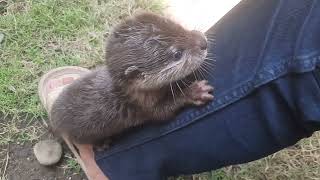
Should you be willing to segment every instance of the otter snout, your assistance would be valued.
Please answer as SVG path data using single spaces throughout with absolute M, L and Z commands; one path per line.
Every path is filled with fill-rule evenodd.
M 195 44 L 197 47 L 198 45 L 201 50 L 206 50 L 207 48 L 207 41 L 205 36 L 202 32 L 194 30 L 193 29 L 192 33 L 195 38 Z

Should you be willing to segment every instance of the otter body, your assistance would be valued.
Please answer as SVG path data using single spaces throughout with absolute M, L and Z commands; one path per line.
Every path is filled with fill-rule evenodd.
M 204 81 L 197 81 L 186 83 L 182 81 L 202 66 L 205 59 L 207 44 L 205 37 L 199 32 L 186 30 L 179 25 L 166 18 L 150 13 L 142 13 L 127 19 L 114 28 L 108 39 L 106 50 L 106 66 L 93 71 L 68 86 L 61 94 L 53 104 L 50 115 L 51 127 L 56 134 L 65 135 L 73 141 L 82 144 L 97 144 L 112 136 L 120 133 L 129 128 L 146 123 L 159 122 L 169 120 L 182 108 L 189 105 L 202 105 L 214 98 L 210 93 L 213 88 Z M 179 85 L 180 80 L 185 83 Z

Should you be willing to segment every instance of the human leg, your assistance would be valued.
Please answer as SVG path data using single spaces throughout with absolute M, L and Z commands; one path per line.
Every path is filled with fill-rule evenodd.
M 97 163 L 105 174 L 112 179 L 162 179 L 170 175 L 195 173 L 218 168 L 228 165 L 246 162 L 260 158 L 293 144 L 302 138 L 310 135 L 319 127 L 319 86 L 315 74 L 315 66 L 320 63 L 319 53 L 320 47 L 318 42 L 320 29 L 313 17 L 319 13 L 320 3 L 316 1 L 304 1 L 292 0 L 288 1 L 264 0 L 259 1 L 247 0 L 242 3 L 212 29 L 208 31 L 208 38 L 215 46 L 211 48 L 209 59 L 217 58 L 215 69 L 210 69 L 214 77 L 209 77 L 209 82 L 216 87 L 215 95 L 216 99 L 208 105 L 200 108 L 191 108 L 184 111 L 171 122 L 162 126 L 150 126 L 131 132 L 119 139 L 109 151 L 96 154 Z M 307 32 L 313 32 L 312 38 L 307 38 Z

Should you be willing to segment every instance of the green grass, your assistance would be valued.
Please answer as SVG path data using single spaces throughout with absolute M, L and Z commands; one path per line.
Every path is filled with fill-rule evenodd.
M 66 171 L 71 171 L 73 173 L 80 173 L 81 169 L 80 165 L 77 162 L 71 155 L 64 156 L 66 157 L 66 166 L 65 164 L 62 168 Z
M 138 9 L 143 9 L 155 11 L 160 11 L 163 5 L 159 0 L 107 0 L 103 1 L 91 0 L 11 0 L 7 1 L 0 1 L 0 33 L 4 34 L 5 38 L 0 44 L 0 133 L 0 145 L 18 141 L 30 141 L 37 140 L 37 136 L 43 135 L 43 126 L 35 127 L 34 123 L 39 123 L 30 121 L 46 119 L 46 114 L 39 100 L 37 93 L 37 87 L 40 76 L 52 68 L 68 65 L 76 65 L 84 67 L 91 68 L 99 64 L 103 63 L 103 54 L 105 35 L 107 35 L 112 25 L 122 18 L 131 14 Z M 8 116 L 8 118 L 2 116 Z
M 110 26 L 123 17 L 131 13 L 136 9 L 140 8 L 145 9 L 159 10 L 162 6 L 156 1 L 138 0 L 102 1 L 102 2 L 86 0 L 30 0 L 28 1 L 8 1 L 7 8 L 7 13 L 0 17 L 0 32 L 5 35 L 4 41 L 1 45 L 0 54 L 0 112 L 7 114 L 29 114 L 35 117 L 39 117 L 44 115 L 44 111 L 41 107 L 37 94 L 37 85 L 40 75 L 52 68 L 67 65 L 79 65 L 85 67 L 90 67 L 102 62 L 103 56 L 103 35 L 110 30 Z
M 36 141 L 47 131 L 41 121 L 46 118 L 46 114 L 40 103 L 37 93 L 37 85 L 41 75 L 52 68 L 68 65 L 77 65 L 90 68 L 103 63 L 104 36 L 108 34 L 111 26 L 122 18 L 133 13 L 136 9 L 147 9 L 159 12 L 163 6 L 158 0 L 57 0 L 11 0 L 7 1 L 0 1 L 0 33 L 5 34 L 5 39 L 0 44 L 0 112 L 2 116 L 0 120 L 0 148 L 12 143 L 28 143 Z M 189 179 L 206 180 L 219 180 L 244 179 L 248 180 L 263 179 L 319 179 L 320 169 L 320 135 L 316 134 L 311 138 L 304 140 L 295 146 L 282 151 L 261 160 L 243 165 L 232 166 L 216 171 L 185 177 L 178 177 L 179 180 Z M 79 167 L 72 158 L 67 158 L 65 169 L 79 173 Z
M 302 140 L 294 146 L 287 148 L 274 154 L 262 159 L 248 163 L 240 165 L 236 165 L 227 167 L 216 171 L 204 173 L 190 177 L 185 178 L 183 177 L 178 178 L 177 180 L 318 180 L 320 176 L 320 133 L 316 132 L 312 137 Z

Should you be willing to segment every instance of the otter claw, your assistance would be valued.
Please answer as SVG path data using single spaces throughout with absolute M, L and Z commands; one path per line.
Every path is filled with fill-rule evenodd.
M 212 92 L 214 88 L 208 84 L 208 81 L 204 80 L 200 81 L 197 81 L 193 83 L 190 87 L 191 88 L 190 91 L 189 95 L 191 103 L 198 106 L 203 105 L 212 100 L 215 97 L 209 92 Z
M 205 100 L 211 100 L 215 97 L 213 95 L 209 94 L 202 94 L 201 98 Z

